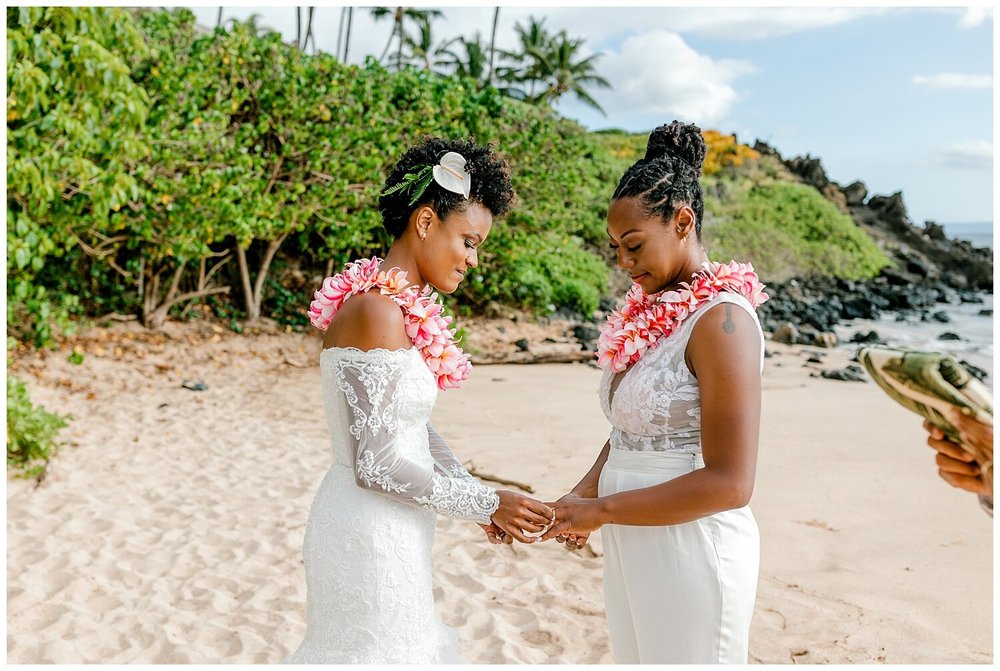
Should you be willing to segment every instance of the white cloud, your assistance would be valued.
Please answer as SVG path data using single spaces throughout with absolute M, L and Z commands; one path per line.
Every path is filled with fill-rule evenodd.
M 700 124 L 711 124 L 725 117 L 740 96 L 731 84 L 736 78 L 755 71 L 748 61 L 715 60 L 694 50 L 676 33 L 657 30 L 626 38 L 618 51 L 606 50 L 596 64 L 598 71 L 614 85 L 614 90 L 595 89 L 591 92 L 612 119 L 627 126 L 630 118 L 654 116 L 668 121 L 674 117 Z
M 933 75 L 917 75 L 912 78 L 913 84 L 934 89 L 988 89 L 992 87 L 992 75 L 951 73 L 940 73 Z
M 542 7 L 503 7 L 500 16 L 500 32 L 512 29 L 515 21 L 524 22 L 529 15 L 546 19 L 546 26 L 551 30 L 565 30 L 572 35 L 587 36 L 600 42 L 615 36 L 622 37 L 636 33 L 637 28 L 669 30 L 676 33 L 731 40 L 760 40 L 840 24 L 894 10 L 850 7 L 839 8 L 777 7 L 635 7 L 631 8 L 585 7 Z M 456 10 L 448 8 L 446 14 Z
M 760 40 L 846 23 L 859 18 L 884 13 L 891 10 L 850 7 L 750 7 L 706 8 L 675 8 L 671 13 L 671 30 L 683 33 L 691 33 L 713 38 L 736 40 Z
M 951 167 L 963 169 L 986 170 L 992 169 L 993 159 L 993 146 L 990 140 L 973 140 L 956 144 L 942 152 L 942 158 L 945 164 Z
M 977 27 L 987 21 L 992 19 L 993 12 L 992 7 L 986 6 L 971 7 L 963 8 L 959 21 L 959 26 L 964 29 L 969 29 Z

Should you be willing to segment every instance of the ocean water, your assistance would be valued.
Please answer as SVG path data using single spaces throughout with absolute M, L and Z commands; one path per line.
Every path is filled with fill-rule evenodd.
M 976 223 L 946 223 L 942 224 L 946 235 L 949 239 L 957 238 L 967 240 L 977 247 L 982 247 L 993 248 L 993 226 L 992 222 L 980 222 Z
M 935 321 L 921 322 L 918 317 L 907 316 L 906 321 L 896 322 L 896 312 L 885 312 L 879 320 L 850 320 L 839 324 L 834 328 L 842 347 L 854 351 L 861 345 L 849 341 L 856 332 L 876 331 L 889 345 L 951 354 L 957 361 L 965 360 L 988 373 L 986 383 L 993 388 L 993 316 L 979 316 L 981 310 L 993 308 L 993 294 L 980 294 L 985 301 L 981 304 L 968 303 L 954 304 L 937 304 L 930 312 L 943 312 L 951 318 L 949 324 Z M 946 331 L 958 334 L 963 339 L 956 341 L 942 341 L 937 338 Z

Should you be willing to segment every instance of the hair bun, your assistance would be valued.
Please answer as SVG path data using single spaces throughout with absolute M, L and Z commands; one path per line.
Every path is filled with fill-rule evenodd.
M 686 124 L 676 120 L 668 124 L 662 125 L 653 130 L 648 139 L 645 161 L 652 160 L 669 156 L 679 158 L 691 166 L 694 170 L 700 174 L 706 153 L 706 145 L 700 128 L 693 124 Z

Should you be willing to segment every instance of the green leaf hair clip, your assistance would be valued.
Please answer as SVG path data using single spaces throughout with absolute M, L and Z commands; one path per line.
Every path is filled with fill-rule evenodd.
M 402 191 L 410 194 L 409 206 L 417 204 L 432 180 L 448 191 L 461 194 L 468 200 L 471 192 L 471 175 L 466 169 L 466 159 L 456 152 L 446 152 L 437 165 L 423 165 L 406 174 L 398 183 L 384 190 L 379 196 L 386 196 Z

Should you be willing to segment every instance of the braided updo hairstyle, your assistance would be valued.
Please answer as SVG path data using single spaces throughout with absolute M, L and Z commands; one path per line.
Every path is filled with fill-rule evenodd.
M 457 152 L 466 159 L 466 170 L 471 174 L 471 189 L 468 201 L 463 195 L 446 190 L 432 180 L 417 203 L 410 205 L 411 194 L 404 189 L 392 194 L 379 196 L 379 205 L 384 227 L 394 238 L 399 238 L 407 228 L 410 214 L 420 206 L 430 205 L 442 221 L 452 212 L 461 209 L 471 202 L 476 202 L 488 209 L 495 218 L 503 217 L 508 211 L 515 197 L 507 164 L 491 147 L 484 147 L 471 140 L 449 140 L 436 137 L 429 137 L 407 150 L 390 172 L 382 191 L 400 183 L 405 175 L 427 165 L 436 165 L 446 152 Z
M 674 120 L 669 124 L 658 126 L 649 136 L 645 156 L 630 167 L 622 177 L 613 195 L 612 200 L 629 197 L 639 197 L 649 216 L 659 215 L 666 221 L 670 220 L 682 204 L 690 205 L 696 216 L 695 228 L 697 237 L 701 240 L 701 229 L 704 207 L 703 196 L 699 180 L 706 151 L 706 145 L 699 127 Z

